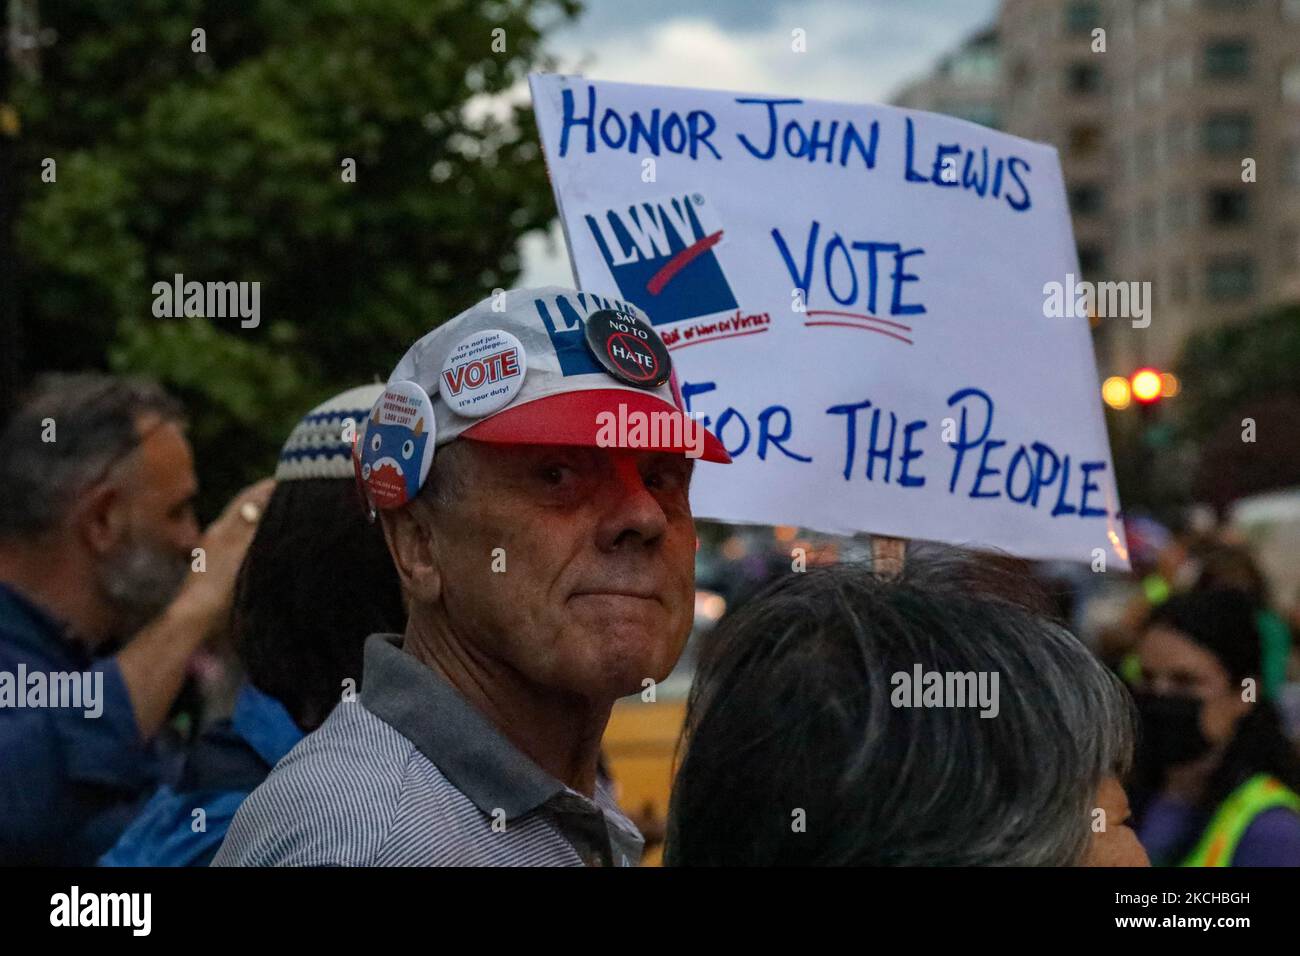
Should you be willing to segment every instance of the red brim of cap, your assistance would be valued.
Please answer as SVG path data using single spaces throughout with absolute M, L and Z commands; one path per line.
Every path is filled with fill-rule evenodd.
M 590 389 L 552 395 L 506 409 L 468 428 L 459 436 L 467 439 L 493 443 L 621 447 L 629 449 L 686 453 L 694 450 L 689 429 L 698 429 L 703 435 L 702 460 L 729 464 L 731 459 L 721 442 L 697 421 L 693 421 L 671 404 L 651 394 L 614 389 Z M 639 418 L 644 424 L 640 434 L 622 435 L 617 427 L 622 421 L 634 425 Z M 615 427 L 613 443 L 607 440 L 611 420 Z M 639 413 L 635 419 L 623 417 L 619 405 L 624 406 L 627 414 Z M 600 419 L 601 413 L 612 413 L 615 419 Z

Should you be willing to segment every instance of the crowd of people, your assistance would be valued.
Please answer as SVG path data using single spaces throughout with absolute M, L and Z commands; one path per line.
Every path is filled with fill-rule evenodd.
M 636 308 L 567 289 L 518 289 L 479 303 L 412 344 L 386 384 L 351 387 L 306 413 L 285 442 L 274 476 L 241 491 L 204 532 L 192 509 L 198 486 L 181 407 L 155 384 L 95 373 L 42 376 L 3 424 L 0 497 L 0 863 L 125 866 L 412 865 L 637 865 L 644 836 L 619 806 L 600 742 L 614 702 L 668 677 L 693 624 L 697 538 L 688 494 L 694 468 L 726 467 L 728 453 L 711 433 L 695 443 L 689 421 L 611 444 L 600 423 L 605 412 L 685 415 L 668 351 Z M 914 550 L 898 574 L 849 561 L 784 572 L 731 609 L 701 641 L 667 825 L 667 865 L 1300 865 L 1300 760 L 1276 704 L 1297 669 L 1289 629 L 1244 549 L 1209 540 L 1195 546 L 1195 566 L 1150 567 L 1122 623 L 1090 647 L 1045 593 L 981 555 Z M 235 679 L 202 685 L 218 709 L 186 732 L 177 719 L 208 658 Z M 580 315 L 582 328 L 558 337 L 545 316 Z

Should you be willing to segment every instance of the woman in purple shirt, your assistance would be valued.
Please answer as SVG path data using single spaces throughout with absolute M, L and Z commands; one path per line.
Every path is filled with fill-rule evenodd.
M 1294 746 L 1284 734 L 1274 705 L 1261 697 L 1261 650 L 1254 607 L 1248 598 L 1233 590 L 1197 591 L 1175 597 L 1153 611 L 1137 649 L 1143 676 L 1136 695 L 1142 728 L 1134 784 L 1139 837 L 1154 864 L 1194 866 L 1300 866 L 1300 763 Z

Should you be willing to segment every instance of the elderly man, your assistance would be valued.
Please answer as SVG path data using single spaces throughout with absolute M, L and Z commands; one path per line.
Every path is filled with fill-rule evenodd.
M 285 758 L 240 809 L 214 865 L 635 865 L 642 837 L 618 809 L 597 767 L 601 737 L 614 701 L 670 673 L 692 624 L 695 534 L 687 495 L 695 457 L 728 462 L 721 444 L 683 413 L 665 344 L 635 307 L 568 290 L 548 289 L 501 292 L 421 338 L 399 363 L 358 441 L 358 476 L 380 517 L 410 609 L 405 636 L 374 635 L 366 645 L 360 701 L 344 704 Z
M 191 655 L 227 615 L 237 571 L 270 483 L 246 490 L 201 537 L 191 505 L 197 486 L 180 407 L 156 385 L 94 374 L 43 377 L 6 424 L 0 444 L 0 676 L 0 863 L 90 864 L 113 843 L 156 781 L 157 769 L 150 741 L 163 725 L 182 684 Z M 205 549 L 204 573 L 190 574 L 195 547 Z M 112 657 L 104 652 L 131 639 Z

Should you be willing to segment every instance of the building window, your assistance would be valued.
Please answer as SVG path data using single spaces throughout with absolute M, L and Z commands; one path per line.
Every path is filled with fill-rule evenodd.
M 1069 201 L 1072 212 L 1076 215 L 1092 215 L 1102 212 L 1104 205 L 1104 197 L 1101 187 L 1096 184 L 1082 184 L 1072 187 L 1069 191 Z
M 1294 141 L 1284 146 L 1283 161 L 1283 176 L 1285 183 L 1289 186 L 1300 186 L 1300 141 Z
M 1208 78 L 1230 80 L 1248 76 L 1250 71 L 1250 45 L 1246 40 L 1218 40 L 1207 43 L 1204 49 L 1204 73 Z
M 1170 86 L 1189 87 L 1193 84 L 1194 76 L 1193 57 L 1189 54 L 1183 54 L 1170 59 L 1166 66 L 1167 78 Z
M 1252 118 L 1249 114 L 1229 113 L 1211 115 L 1206 121 L 1204 127 L 1204 144 L 1206 151 L 1215 154 L 1231 153 L 1250 146 L 1253 134 Z
M 1138 0 L 1137 9 L 1137 16 L 1139 24 L 1144 27 L 1159 26 L 1163 18 L 1163 13 L 1161 0 Z
M 1099 127 L 1091 125 L 1083 125 L 1070 127 L 1067 149 L 1074 156 L 1085 156 L 1094 153 L 1101 145 L 1102 135 Z
M 1145 131 L 1135 136 L 1133 142 L 1135 172 L 1140 177 L 1146 176 L 1155 170 L 1159 162 L 1158 145 L 1158 140 L 1154 131 Z
M 1280 231 L 1280 264 L 1283 271 L 1289 271 L 1300 268 L 1300 230 L 1293 226 L 1287 226 Z
M 1167 156 L 1172 159 L 1181 155 L 1186 152 L 1187 125 L 1181 117 L 1172 117 L 1168 120 L 1166 135 L 1166 148 Z
M 1190 294 L 1190 283 L 1188 271 L 1184 264 L 1179 263 L 1172 268 L 1170 274 L 1170 297 L 1172 301 L 1179 303 L 1186 302 Z
M 1163 86 L 1162 75 L 1159 67 L 1155 67 L 1141 74 L 1138 80 L 1138 98 L 1143 101 L 1151 101 L 1158 100 L 1162 93 Z
M 1211 300 L 1220 301 L 1234 300 L 1246 298 L 1254 294 L 1255 272 L 1253 259 L 1243 256 L 1212 258 L 1207 265 L 1206 274 L 1206 294 Z
M 1121 44 L 1128 44 L 1133 40 L 1135 29 L 1134 20 L 1129 8 L 1124 5 L 1114 10 L 1113 19 L 1116 34 Z
M 959 83 L 966 85 L 990 85 L 997 82 L 1000 69 L 1000 58 L 997 50 L 986 46 L 970 47 L 958 54 L 951 66 L 952 78 Z
M 1191 207 L 1186 193 L 1182 191 L 1176 191 L 1166 196 L 1166 223 L 1170 232 L 1176 232 L 1192 225 L 1191 218 Z
M 1152 202 L 1143 202 L 1138 208 L 1138 214 L 1136 236 L 1139 243 L 1155 239 L 1157 232 L 1157 221 L 1156 208 Z
M 1281 93 L 1283 101 L 1289 103 L 1300 103 L 1300 58 L 1295 58 L 1284 65 L 1281 77 Z
M 1249 220 L 1249 202 L 1247 193 L 1242 189 L 1209 189 L 1205 194 L 1206 204 L 1206 222 L 1217 227 L 1229 227 L 1241 225 Z
M 1094 94 L 1100 92 L 1102 88 L 1102 72 L 1099 66 L 1088 63 L 1073 63 L 1066 68 L 1066 88 L 1068 92 L 1075 94 Z
M 1000 116 L 996 107 L 988 104 L 963 104 L 953 106 L 949 109 L 943 111 L 960 118 L 994 129 L 1000 129 Z
M 1067 34 L 1076 35 L 1090 35 L 1093 29 L 1102 26 L 1102 17 L 1099 3 L 1095 0 L 1075 0 L 1067 5 L 1065 22 Z

